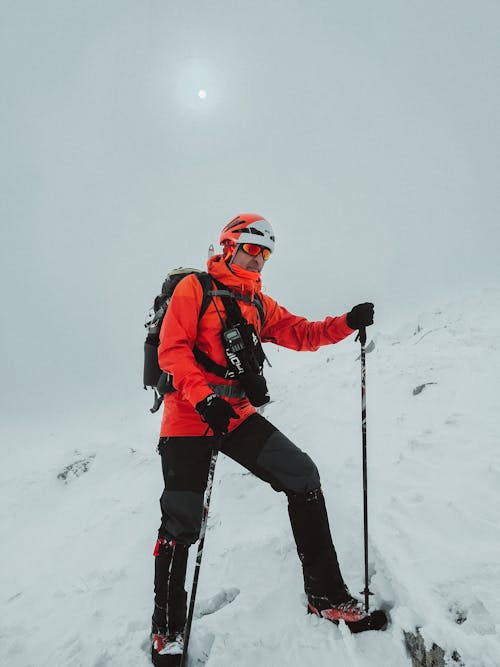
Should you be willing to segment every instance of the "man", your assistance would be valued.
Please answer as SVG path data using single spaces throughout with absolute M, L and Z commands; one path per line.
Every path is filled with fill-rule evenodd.
M 165 396 L 159 446 L 165 485 L 161 500 L 162 520 L 155 549 L 155 605 L 152 620 L 152 655 L 154 664 L 174 664 L 173 655 L 181 653 L 186 612 L 185 574 L 189 546 L 198 539 L 202 518 L 203 500 L 212 448 L 217 448 L 277 490 L 286 493 L 291 527 L 302 566 L 309 611 L 334 622 L 344 620 L 353 632 L 379 628 L 386 622 L 382 612 L 365 615 L 359 602 L 352 597 L 343 581 L 331 535 L 318 471 L 313 461 L 254 408 L 270 401 L 260 365 L 245 365 L 245 372 L 227 377 L 228 369 L 238 370 L 238 360 L 234 361 L 221 330 L 234 326 L 234 303 L 237 303 L 244 326 L 257 335 L 247 337 L 246 353 L 255 356 L 261 342 L 272 342 L 292 349 L 313 351 L 322 346 L 339 342 L 360 328 L 373 324 L 374 308 L 372 303 L 358 304 L 347 314 L 315 322 L 293 315 L 261 291 L 261 273 L 275 246 L 274 232 L 269 222 L 256 214 L 241 214 L 227 224 L 220 235 L 222 253 L 209 259 L 208 270 L 216 292 L 200 319 L 203 289 L 196 275 L 186 276 L 175 289 L 162 326 L 158 356 L 160 367 L 171 374 L 176 391 Z

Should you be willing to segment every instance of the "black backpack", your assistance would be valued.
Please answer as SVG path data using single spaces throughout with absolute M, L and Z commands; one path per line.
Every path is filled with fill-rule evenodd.
M 234 294 L 224 285 L 210 276 L 207 272 L 192 268 L 180 267 L 169 272 L 163 283 L 160 294 L 155 297 L 153 305 L 149 311 L 144 325 L 148 330 L 144 346 L 144 362 L 143 381 L 144 389 L 152 388 L 155 394 L 154 403 L 150 411 L 154 413 L 158 411 L 162 403 L 164 395 L 175 391 L 170 374 L 162 371 L 158 362 L 158 349 L 161 326 L 169 304 L 175 289 L 182 279 L 191 274 L 195 274 L 203 290 L 203 296 L 199 314 L 198 321 L 203 317 L 213 296 L 220 296 L 227 307 L 236 300 L 251 301 L 246 297 Z M 223 377 L 226 369 L 220 367 L 211 360 L 195 346 L 193 352 L 197 361 L 212 372 Z M 257 308 L 262 324 L 264 321 L 264 310 L 260 299 L 257 294 L 253 302 Z M 217 288 L 213 289 L 214 282 Z M 226 377 L 230 376 L 226 372 Z

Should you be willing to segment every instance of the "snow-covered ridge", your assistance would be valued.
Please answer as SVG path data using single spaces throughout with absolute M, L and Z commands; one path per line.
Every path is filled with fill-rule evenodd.
M 458 652 L 467 667 L 497 667 L 500 663 L 498 582 L 500 543 L 498 520 L 500 477 L 497 378 L 499 374 L 500 290 L 491 289 L 426 312 L 395 332 L 379 322 L 372 328 L 374 348 L 367 356 L 367 407 L 369 478 L 371 604 L 388 608 L 393 622 L 387 632 L 353 636 L 305 613 L 300 570 L 286 513 L 286 500 L 225 457 L 219 457 L 198 595 L 201 602 L 192 628 L 192 665 L 287 667 L 365 666 L 400 667 L 409 665 L 401 632 L 419 626 L 427 641 Z M 2 539 L 0 631 L 0 663 L 13 666 L 148 666 L 147 639 L 152 602 L 153 547 L 158 520 L 161 473 L 155 447 L 158 420 L 147 413 L 150 395 L 139 393 L 123 421 L 113 424 L 90 420 L 62 425 L 49 434 L 43 425 L 6 434 L 0 474 Z M 265 415 L 313 457 L 319 467 L 341 567 L 354 594 L 363 588 L 360 399 L 358 345 L 351 339 L 313 354 L 268 349 L 273 368 L 267 373 L 274 401 Z

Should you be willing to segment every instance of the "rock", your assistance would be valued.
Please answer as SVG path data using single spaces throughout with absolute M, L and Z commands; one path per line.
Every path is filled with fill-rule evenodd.
M 433 643 L 430 649 L 426 648 L 424 640 L 417 627 L 415 632 L 404 631 L 405 643 L 412 660 L 412 667 L 446 667 L 446 655 L 444 650 L 438 645 Z M 452 661 L 456 663 L 457 667 L 465 667 L 457 651 L 453 651 L 451 657 Z

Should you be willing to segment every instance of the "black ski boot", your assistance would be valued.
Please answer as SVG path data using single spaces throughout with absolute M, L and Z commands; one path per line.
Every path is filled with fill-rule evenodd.
M 155 606 L 152 619 L 151 646 L 152 663 L 157 667 L 178 667 L 181 662 L 184 645 L 183 635 L 186 618 L 187 595 L 184 587 L 189 546 L 167 541 L 159 538 L 154 549 L 155 561 Z

